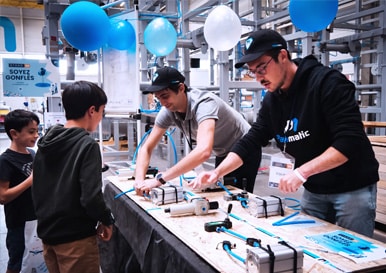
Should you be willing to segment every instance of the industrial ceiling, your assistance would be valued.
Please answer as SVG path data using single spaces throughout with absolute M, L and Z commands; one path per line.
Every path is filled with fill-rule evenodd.
M 11 7 L 26 8 L 43 9 L 43 1 L 33 0 L 0 0 L 0 8 L 1 10 L 1 6 Z M 41 4 L 37 3 L 40 2 Z

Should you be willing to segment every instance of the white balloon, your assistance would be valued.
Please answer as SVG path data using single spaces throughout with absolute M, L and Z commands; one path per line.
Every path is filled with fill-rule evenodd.
M 226 51 L 231 49 L 239 42 L 242 32 L 242 28 L 240 20 L 236 13 L 230 8 L 224 5 L 220 5 L 211 11 L 206 20 L 204 26 L 204 36 L 209 46 L 217 50 L 222 51 Z

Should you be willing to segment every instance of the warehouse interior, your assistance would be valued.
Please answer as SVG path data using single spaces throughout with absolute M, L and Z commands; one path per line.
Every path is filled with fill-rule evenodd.
M 290 0 L 111 0 L 94 0 L 86 1 L 96 4 L 112 19 L 128 21 L 134 28 L 135 45 L 134 54 L 104 47 L 93 50 L 80 50 L 67 41 L 61 26 L 61 15 L 77 0 L 0 0 L 0 18 L 7 18 L 15 28 L 14 47 L 8 31 L 9 22 L 4 19 L 0 22 L 0 35 L 5 42 L 0 42 L 0 67 L 9 60 L 25 59 L 46 62 L 55 78 L 39 95 L 30 95 L 24 90 L 17 94 L 9 94 L 7 85 L 12 86 L 11 80 L 6 79 L 5 66 L 0 71 L 0 153 L 9 146 L 9 140 L 4 132 L 3 117 L 10 110 L 20 108 L 28 109 L 38 114 L 42 121 L 41 129 L 42 133 L 53 124 L 65 122 L 63 108 L 61 104 L 60 93 L 68 84 L 80 80 L 92 81 L 103 87 L 109 98 L 106 113 L 97 131 L 92 134 L 100 144 L 103 160 L 110 168 L 104 177 L 115 173 L 116 169 L 129 167 L 135 159 L 137 150 L 148 130 L 153 124 L 160 105 L 152 96 L 142 96 L 140 91 L 150 85 L 152 75 L 158 67 L 175 66 L 185 77 L 187 86 L 215 93 L 244 116 L 252 124 L 255 120 L 265 93 L 264 88 L 249 77 L 247 68 L 235 69 L 234 64 L 243 54 L 246 39 L 251 32 L 260 29 L 272 29 L 277 31 L 285 38 L 293 58 L 300 58 L 313 54 L 322 64 L 341 71 L 356 87 L 356 97 L 364 122 L 386 122 L 386 12 L 386 0 L 339 0 L 337 13 L 332 22 L 320 31 L 312 32 L 303 31 L 293 24 L 288 8 Z M 228 50 L 217 50 L 208 43 L 204 33 L 205 22 L 211 11 L 220 5 L 228 6 L 240 19 L 241 25 L 240 41 Z M 156 18 L 166 19 L 174 28 L 177 35 L 176 45 L 166 56 L 150 52 L 145 39 L 148 25 Z M 189 152 L 189 147 L 180 131 L 173 127 L 168 135 L 173 141 L 165 140 L 159 143 L 151 163 L 160 169 L 172 167 L 177 161 Z M 270 155 L 278 151 L 273 142 L 263 149 L 263 159 L 256 181 L 255 194 L 271 194 L 272 190 L 267 185 Z M 375 152 L 380 165 L 379 172 L 381 181 L 386 180 L 385 144 L 377 142 L 377 138 L 386 135 L 386 126 L 364 126 L 369 137 L 375 137 L 373 143 Z M 378 205 L 375 239 L 386 242 L 386 205 L 381 201 Z M 0 270 L 5 271 L 7 258 L 5 245 L 6 223 L 1 218 L 0 233 Z M 386 200 L 386 185 L 378 185 L 378 200 Z M 204 164 L 207 169 L 214 168 L 214 157 Z M 213 31 L 212 35 L 221 37 L 223 33 Z M 300 191 L 289 197 L 300 198 Z
M 99 5 L 107 7 L 105 11 L 111 16 L 119 16 L 135 11 L 137 17 L 136 26 L 138 30 L 137 89 L 149 84 L 150 76 L 157 67 L 167 65 L 177 67 L 184 73 L 188 85 L 215 92 L 222 98 L 244 114 L 251 123 L 256 116 L 262 96 L 262 88 L 249 80 L 244 69 L 235 69 L 232 64 L 242 53 L 243 42 L 249 33 L 255 29 L 270 28 L 279 31 L 285 38 L 294 57 L 302 57 L 313 54 L 324 64 L 340 70 L 356 85 L 357 91 L 356 95 L 364 121 L 382 121 L 386 119 L 385 92 L 382 92 L 385 80 L 382 71 L 385 63 L 384 48 L 384 1 L 339 1 L 339 7 L 335 19 L 326 29 L 313 33 L 300 31 L 292 24 L 287 7 L 289 1 L 246 1 L 224 2 L 241 17 L 242 28 L 241 43 L 227 51 L 217 51 L 209 47 L 205 39 L 203 31 L 206 16 L 220 1 L 114 1 L 92 1 Z M 61 90 L 69 81 L 86 79 L 106 85 L 111 83 L 107 72 L 113 68 L 107 67 L 99 51 L 81 51 L 71 46 L 66 40 L 60 28 L 60 17 L 67 6 L 76 1 L 13 1 L 1 0 L 1 15 L 11 18 L 18 30 L 16 34 L 17 47 L 12 53 L 2 48 L 2 58 L 25 57 L 46 58 L 59 66 Z M 171 53 L 165 56 L 158 56 L 150 53 L 145 46 L 143 34 L 149 22 L 159 16 L 166 18 L 173 24 L 177 31 L 177 46 Z M 131 137 L 135 139 L 144 133 L 144 128 L 135 128 L 136 120 L 129 118 L 139 110 L 148 110 L 147 98 L 141 96 L 139 92 L 134 92 L 133 105 L 129 105 L 129 110 L 115 110 L 106 117 L 116 116 L 109 123 L 129 123 L 137 133 Z M 61 112 L 57 94 L 44 94 L 45 99 L 37 98 L 29 102 L 31 107 L 44 112 Z M 128 138 L 126 129 L 117 125 L 104 134 L 114 135 L 117 131 Z M 366 128 L 369 134 L 379 135 L 384 133 L 384 128 Z M 2 96 L 3 103 L 13 107 L 7 96 Z M 28 99 L 24 97 L 11 99 L 24 104 Z M 47 100 L 44 110 L 40 108 L 42 100 Z

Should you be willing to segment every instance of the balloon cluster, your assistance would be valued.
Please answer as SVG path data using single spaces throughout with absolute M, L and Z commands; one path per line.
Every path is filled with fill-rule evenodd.
M 135 30 L 131 24 L 124 20 L 118 20 L 110 19 L 104 10 L 94 3 L 86 1 L 80 1 L 72 4 L 66 8 L 61 17 L 60 22 L 63 34 L 68 43 L 75 48 L 84 51 L 91 51 L 96 50 L 105 45 L 106 45 L 119 50 L 129 50 L 135 47 Z
M 132 25 L 125 20 L 109 19 L 105 11 L 97 5 L 88 1 L 78 1 L 66 8 L 61 17 L 60 23 L 64 36 L 71 46 L 83 51 L 91 51 L 96 50 L 105 45 L 120 50 L 131 50 L 135 51 L 136 39 L 135 31 Z M 204 36 L 208 44 L 213 48 L 220 51 L 224 51 L 229 50 L 238 43 L 242 32 L 242 28 L 240 20 L 237 14 L 230 8 L 225 5 L 219 5 L 211 11 L 206 20 L 204 26 Z M 317 32 L 327 27 L 335 17 L 338 9 L 338 0 L 290 0 L 289 5 L 289 14 L 294 25 L 300 29 L 309 32 Z M 160 17 L 151 21 L 147 26 L 144 32 L 144 43 L 149 52 L 157 56 L 165 56 L 171 53 L 177 45 L 177 34 L 173 25 L 164 18 Z
M 289 5 L 289 14 L 293 24 L 298 28 L 304 31 L 309 32 L 316 32 L 320 31 L 324 29 L 332 22 L 336 15 L 338 10 L 338 0 L 290 0 Z
M 136 38 L 135 31 L 132 25 L 124 20 L 110 19 L 102 8 L 92 2 L 86 1 L 79 1 L 68 6 L 62 14 L 60 22 L 63 34 L 70 45 L 82 51 L 91 51 L 96 50 L 106 45 L 119 50 L 135 50 Z M 239 17 L 228 7 L 224 5 L 220 5 L 213 10 L 209 15 L 204 26 L 204 36 L 209 45 L 213 48 L 222 51 L 229 50 L 237 44 L 241 35 L 241 23 Z M 160 17 L 151 21 L 144 30 L 144 42 L 145 46 L 149 52 L 157 56 L 165 56 L 171 53 L 175 48 L 177 44 L 177 33 L 174 26 L 165 18 Z
M 213 48 L 220 51 L 229 50 L 237 44 L 241 36 L 242 28 L 240 20 L 233 10 L 224 5 L 220 5 L 211 11 L 206 20 L 204 26 L 204 36 L 208 44 Z M 338 0 L 290 0 L 289 5 L 289 14 L 292 21 L 295 26 L 300 29 L 307 32 L 316 32 L 325 29 L 333 20 L 337 14 L 338 6 Z

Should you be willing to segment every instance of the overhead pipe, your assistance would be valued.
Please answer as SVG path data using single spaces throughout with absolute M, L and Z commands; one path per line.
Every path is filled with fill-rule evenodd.
M 0 26 L 3 27 L 4 31 L 4 37 L 5 49 L 10 52 L 12 52 L 16 51 L 16 36 L 15 27 L 13 23 L 9 18 L 2 16 L 0 16 Z

